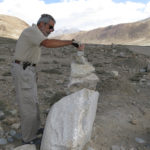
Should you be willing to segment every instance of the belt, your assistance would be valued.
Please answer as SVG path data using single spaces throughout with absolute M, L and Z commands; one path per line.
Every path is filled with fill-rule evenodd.
M 35 67 L 36 65 L 37 64 L 33 64 L 29 62 L 24 62 L 17 60 L 13 61 L 18 64 L 22 64 L 23 66 L 24 71 L 28 66 L 31 66 Z

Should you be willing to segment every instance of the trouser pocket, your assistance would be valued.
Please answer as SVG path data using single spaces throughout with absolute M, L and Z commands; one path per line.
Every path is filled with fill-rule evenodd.
M 26 70 L 22 70 L 21 77 L 21 88 L 24 89 L 29 89 L 33 88 L 34 84 L 34 82 L 35 78 L 34 80 L 35 73 L 33 73 L 30 69 L 26 68 Z

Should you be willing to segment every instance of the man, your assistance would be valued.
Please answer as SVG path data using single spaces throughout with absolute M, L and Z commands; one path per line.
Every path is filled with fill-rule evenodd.
M 12 75 L 14 79 L 15 86 L 16 92 L 16 98 L 18 103 L 20 116 L 21 120 L 21 126 L 22 138 L 24 143 L 36 143 L 37 141 L 37 135 L 38 131 L 40 128 L 40 119 L 38 102 L 37 95 L 36 70 L 36 66 L 39 61 L 41 53 L 41 51 L 40 47 L 43 46 L 47 48 L 54 48 L 66 46 L 71 45 L 77 46 L 79 51 L 84 49 L 84 45 L 79 46 L 78 43 L 77 43 L 72 40 L 64 40 L 48 39 L 47 37 L 50 33 L 54 31 L 54 26 L 56 22 L 54 18 L 50 15 L 46 14 L 42 14 L 40 18 L 37 23 L 37 25 L 33 25 L 24 30 L 20 36 L 17 42 L 14 57 L 14 62 L 12 65 Z

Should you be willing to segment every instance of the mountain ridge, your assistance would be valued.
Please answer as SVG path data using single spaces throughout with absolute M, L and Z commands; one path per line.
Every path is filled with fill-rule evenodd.
M 60 36 L 55 37 L 55 38 L 60 39 L 64 39 L 73 38 L 84 43 L 97 44 L 113 44 L 111 43 L 118 44 L 137 45 L 147 46 L 150 42 L 150 18 L 149 18 L 131 23 L 123 23 L 115 25 L 110 25 L 106 27 L 97 28 L 89 31 L 80 32 L 73 34 L 66 35 Z
M 18 39 L 19 36 L 23 30 L 24 29 L 28 27 L 29 25 L 24 21 L 16 17 L 7 15 L 0 14 L 0 35 L 1 37 L 5 37 L 14 39 Z
M 102 44 L 109 45 L 113 43 L 113 44 L 132 45 L 149 46 L 150 40 L 150 18 L 147 18 L 142 20 L 130 23 L 122 23 L 115 25 L 111 25 L 94 29 L 87 31 L 81 31 L 69 34 L 64 34 L 60 36 L 56 36 L 50 35 L 49 38 L 61 39 L 65 40 L 70 39 L 74 39 L 83 43 L 96 44 Z M 18 39 L 18 38 L 23 30 L 29 26 L 26 22 L 16 17 L 12 16 L 4 15 L 0 14 L 0 36 L 14 39 Z

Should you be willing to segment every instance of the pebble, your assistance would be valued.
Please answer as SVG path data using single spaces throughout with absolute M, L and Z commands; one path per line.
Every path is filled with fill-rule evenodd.
M 140 83 L 141 85 L 145 83 L 146 83 L 147 80 L 145 79 L 140 79 Z
M 13 142 L 15 140 L 10 136 L 8 136 L 7 139 L 8 142 Z
M 20 123 L 15 123 L 11 125 L 11 128 L 16 129 L 16 130 L 19 129 L 20 125 Z
M 125 57 L 125 53 L 124 52 L 120 52 L 120 57 Z
M 17 110 L 15 109 L 13 110 L 12 110 L 9 112 L 13 115 L 16 115 L 17 114 Z
M 111 73 L 114 77 L 118 77 L 119 75 L 118 71 L 111 71 Z
M 140 69 L 141 74 L 142 73 L 148 71 L 145 69 Z
M 0 145 L 5 145 L 9 142 L 6 141 L 8 140 L 4 138 L 0 138 Z
M 114 54 L 115 53 L 118 51 L 115 49 L 112 50 Z
M 15 123 L 16 122 L 16 118 L 12 117 L 13 118 L 5 118 L 3 121 L 3 123 L 7 125 L 11 125 Z
M 132 125 L 136 125 L 137 123 L 138 122 L 134 119 L 133 119 L 129 121 Z
M 16 131 L 14 130 L 10 130 L 9 134 L 12 136 L 15 136 L 16 135 Z
M 22 137 L 21 133 L 16 133 L 14 136 L 14 138 L 18 139 L 16 140 L 21 140 L 22 138 Z
M 147 143 L 141 138 L 136 137 L 135 140 L 136 142 L 142 144 Z

